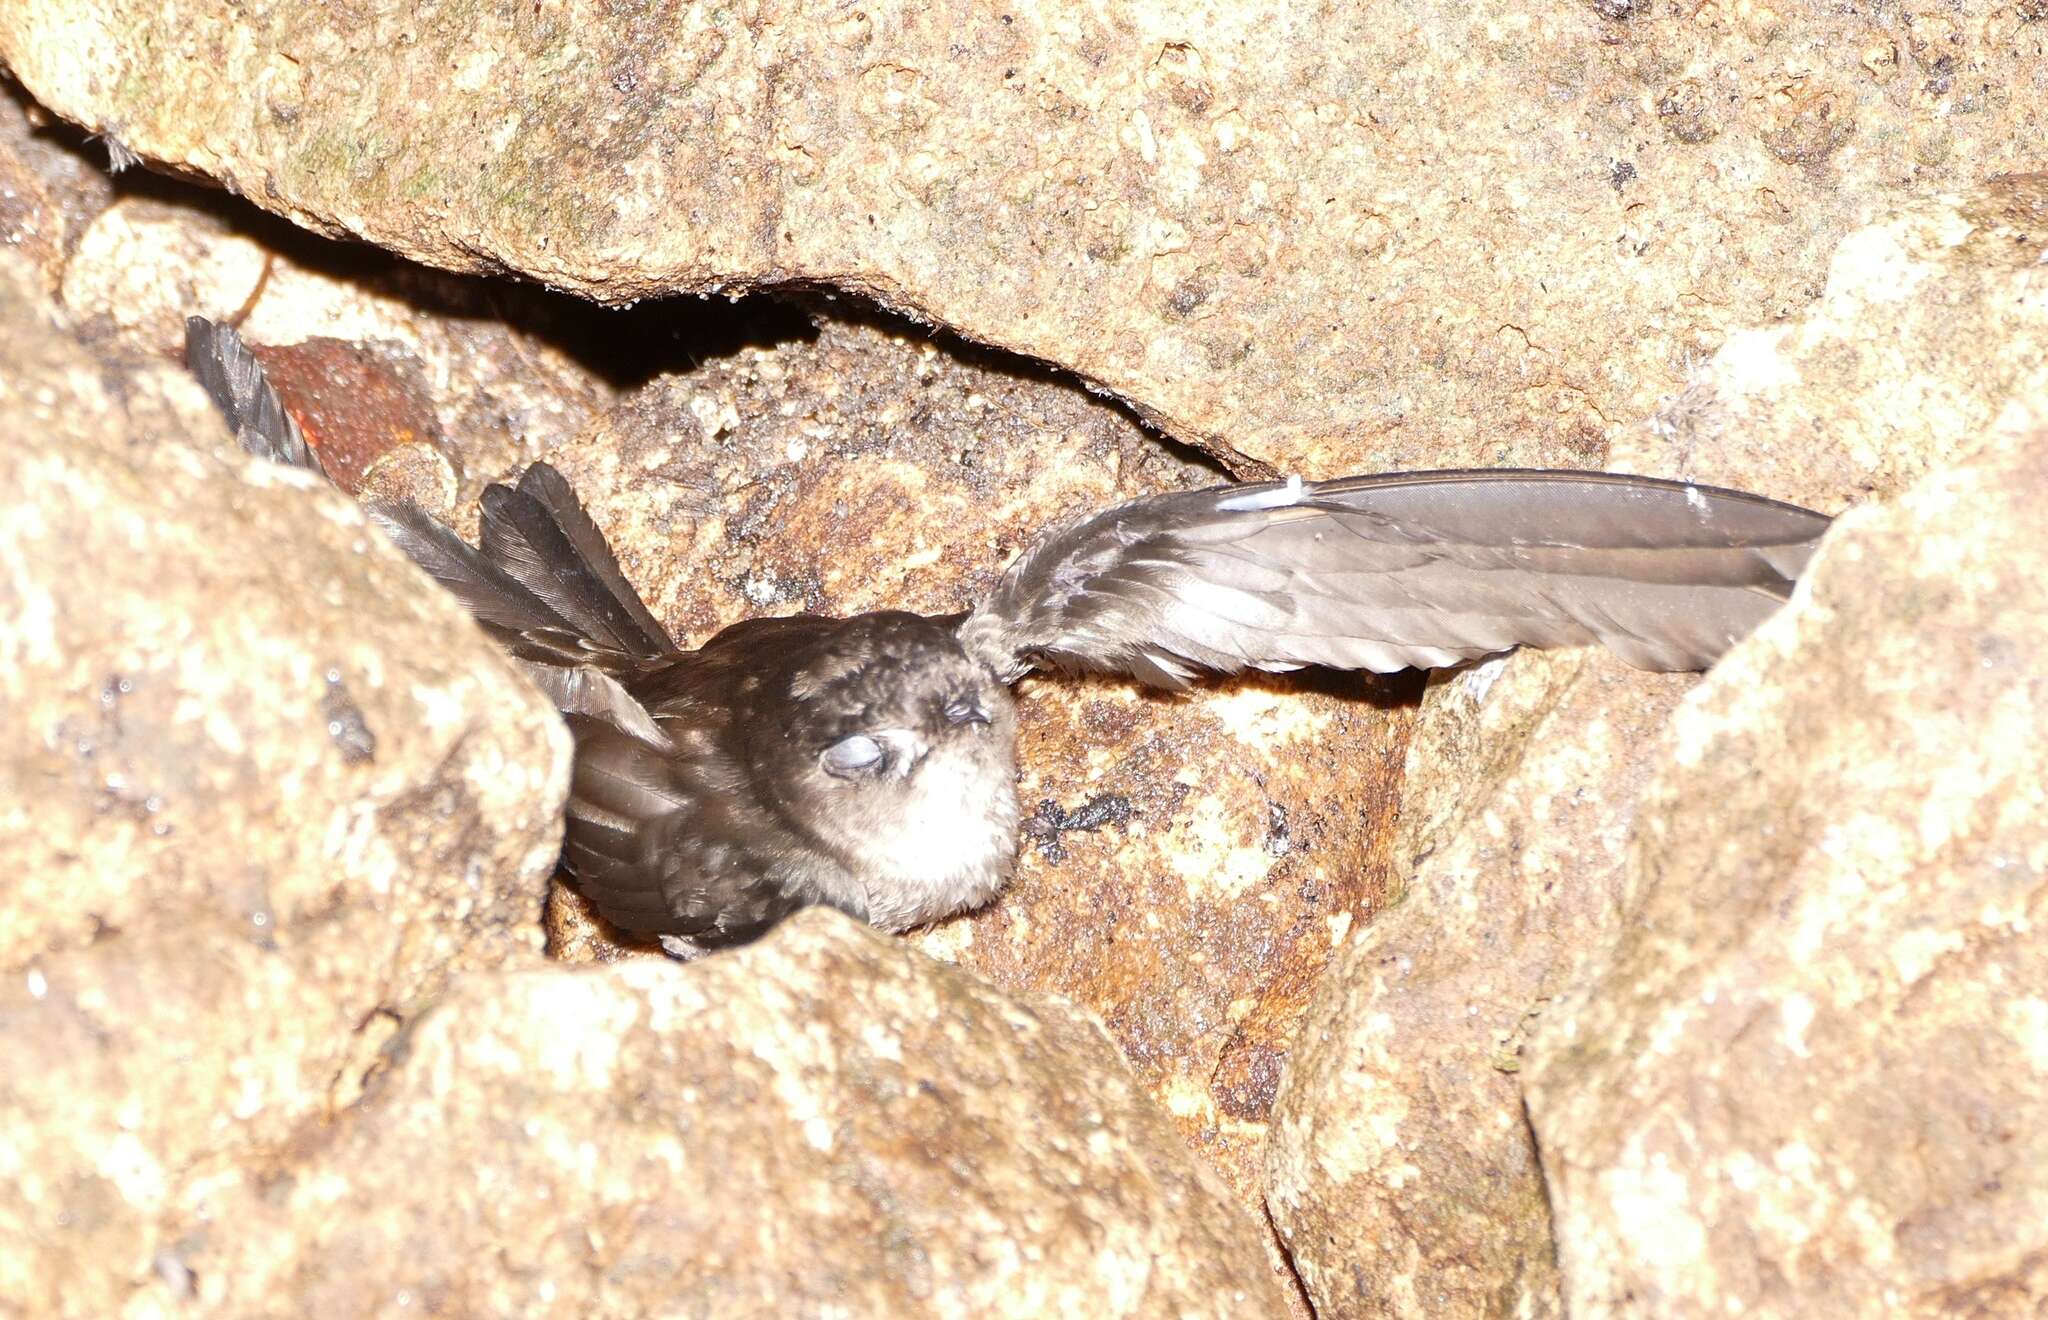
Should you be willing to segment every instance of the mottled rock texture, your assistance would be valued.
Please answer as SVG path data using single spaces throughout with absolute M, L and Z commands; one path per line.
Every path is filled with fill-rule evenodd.
M 1286 1304 L 1265 1266 L 1257 1226 L 1188 1152 L 1094 1023 L 1060 1003 L 1021 1001 L 828 911 L 789 921 L 763 943 L 688 967 L 656 962 L 469 978 L 391 1048 L 394 1064 L 357 1109 L 278 1169 L 223 1192 L 175 1257 L 203 1311 L 246 1316 L 358 1315 L 402 1311 L 479 1316 L 687 1315 L 1282 1316 Z
M 886 320 L 828 319 L 787 344 L 750 349 L 656 378 L 546 457 L 568 477 L 613 542 L 629 576 L 683 645 L 694 645 L 741 617 L 802 611 L 838 613 L 893 607 L 939 614 L 963 608 L 989 589 L 1010 560 L 1047 521 L 1149 491 L 1214 484 L 1222 475 L 1176 454 L 1120 411 L 1066 384 L 957 343 L 940 343 Z
M 1477 464 L 1603 465 L 1751 487 L 1832 510 L 1922 481 L 1911 501 L 1848 530 L 1817 590 L 1663 727 L 1687 680 L 1627 674 L 1593 656 L 1521 657 L 1434 688 L 1405 770 L 1402 688 L 1247 682 L 1157 698 L 1116 683 L 1027 683 L 1021 728 L 1032 835 L 1005 899 L 916 941 L 1012 989 L 1059 989 L 1092 1008 L 1186 1136 L 1254 1203 L 1265 1132 L 1273 1215 L 1325 1314 L 1766 1311 L 2002 1310 L 2038 1300 L 2038 982 L 2027 940 L 2036 847 L 2039 448 L 1942 478 L 1989 428 L 2048 394 L 2042 141 L 2048 141 L 2048 13 L 2037 0 L 1863 6 L 1594 3 L 1061 9 L 574 3 L 381 6 L 24 1 L 0 7 L 0 58 L 55 112 L 300 223 L 463 272 L 514 273 L 618 303 L 660 293 L 835 286 L 1071 371 L 1127 401 L 1123 413 L 972 351 L 857 320 L 694 347 L 662 306 L 602 325 L 537 292 L 353 260 L 127 174 L 109 186 L 0 113 L 0 240 L 109 359 L 171 355 L 188 311 L 237 315 L 352 485 L 415 497 L 472 530 L 479 485 L 540 454 L 566 469 L 684 642 L 752 613 L 967 605 L 1038 525 L 1077 508 L 1214 478 L 1132 424 L 1145 418 L 1241 474 Z M 418 909 L 386 981 L 421 987 L 464 958 L 501 962 L 525 942 L 414 879 L 350 888 L 298 927 L 219 859 L 236 819 L 163 920 L 122 866 L 37 855 L 15 869 L 31 887 L 80 864 L 126 921 L 29 930 L 18 1009 L 34 1049 L 0 1175 L 32 1177 L 12 1290 L 91 1314 L 197 1296 L 235 1314 L 422 1306 L 505 1314 L 655 1309 L 696 1266 L 792 1262 L 773 1295 L 975 1310 L 997 1293 L 1021 1308 L 1236 1312 L 1240 1248 L 1200 1196 L 1008 1202 L 930 1249 L 935 1167 L 964 1206 L 1054 1179 L 1045 1150 L 947 1126 L 1032 1096 L 1050 1150 L 1099 1130 L 1029 1064 L 987 1065 L 929 1023 L 901 1035 L 968 1080 L 924 1079 L 960 1106 L 891 1146 L 862 1107 L 900 1116 L 912 1066 L 828 1032 L 766 1056 L 691 1031 L 699 1018 L 779 1040 L 799 1007 L 842 1021 L 793 968 L 870 985 L 889 1022 L 956 1001 L 910 953 L 813 919 L 782 953 L 478 983 L 379 1053 L 418 996 L 357 993 L 363 910 Z M 740 1217 L 682 1127 L 714 1143 L 816 1160 L 773 1222 Z M 336 587 L 281 551 L 233 599 L 298 583 L 276 618 L 415 588 L 351 539 L 364 581 Z M 122 436 L 202 425 L 161 371 L 92 364 Z M 391 674 L 344 650 L 385 686 L 318 697 L 332 749 L 390 767 Z M 91 740 L 170 722 L 141 690 L 66 676 Z M 96 816 L 33 837 L 129 838 L 190 809 L 191 794 L 112 795 Z M 473 635 L 440 618 L 409 699 L 458 724 L 486 685 L 440 700 Z M 223 546 L 261 534 L 289 479 L 219 487 Z M 406 817 L 388 806 L 296 834 L 295 860 L 357 847 Z M 267 715 L 277 679 L 175 711 L 213 728 Z M 1548 1209 L 1515 1086 L 1525 1054 L 1538 1064 Z M 560 954 L 619 952 L 563 900 L 549 931 Z M 511 849 L 509 826 L 430 850 L 429 874 Z M 426 776 L 472 780 L 477 748 L 534 734 L 455 736 Z M 108 507 L 132 538 L 167 522 L 139 482 Z M 667 1309 L 768 1306 L 765 1273 Z M 768 1128 L 721 1128 L 717 1101 L 773 1094 Z M 178 1027 L 215 1018 L 256 1024 L 236 1057 Z M 91 411 L 16 390 L 51 435 Z M 330 500 L 298 538 L 357 527 Z M 520 807 L 538 820 L 559 785 L 540 774 Z M 329 780 L 282 777 L 295 812 Z M 103 608 L 148 610 L 132 585 Z
M 1665 718 L 1694 680 L 1688 675 L 1644 675 L 1592 650 L 1515 656 L 1433 685 L 1408 752 L 1409 778 L 1393 849 L 1405 882 L 1401 900 L 1352 938 L 1333 962 L 1291 1057 L 1265 1162 L 1270 1210 L 1320 1316 L 1561 1315 L 1548 1208 L 1516 1078 L 1523 1039 L 1547 1001 L 1570 985 L 1586 953 L 1611 935 L 1619 913 L 1625 843 L 1635 794 L 1654 760 Z
M 0 255 L 0 338 L 10 346 L 0 385 L 0 770 L 0 875 L 6 876 L 0 987 L 0 1238 L 0 1308 L 22 1314 L 110 1316 L 155 1277 L 153 1261 L 194 1199 L 226 1171 L 260 1162 L 357 1095 L 383 1044 L 457 970 L 535 960 L 543 885 L 558 846 L 568 747 L 558 720 L 501 656 L 336 493 L 187 446 L 225 444 L 224 429 L 182 371 L 86 354 L 38 300 L 27 263 Z
M 195 314 L 236 321 L 250 341 L 276 348 L 266 361 L 282 385 L 295 386 L 303 423 L 344 487 L 410 498 L 445 515 L 491 480 L 570 437 L 617 394 L 600 369 L 578 358 L 562 329 L 603 317 L 593 309 L 576 318 L 528 292 L 413 268 L 377 254 L 340 249 L 227 205 L 206 206 L 188 190 L 156 186 L 123 194 L 81 230 L 63 263 L 59 295 L 80 335 L 101 352 L 176 358 L 182 351 L 185 318 Z
M 1024 801 L 1039 804 L 1010 892 L 987 912 L 933 931 L 923 943 L 1004 985 L 1056 990 L 1092 1008 L 1192 1141 L 1255 1205 L 1262 1200 L 1260 1157 L 1280 1080 L 1307 1004 L 1347 931 L 1372 918 L 1390 889 L 1390 839 L 1412 709 L 1395 685 L 1269 679 L 1220 685 L 1186 698 L 1161 697 L 1115 683 L 1035 682 L 1027 686 L 1020 749 Z
M 105 174 L 106 148 L 29 103 L 9 84 L 0 98 L 0 248 L 27 258 L 79 339 L 98 354 L 176 360 L 190 314 L 229 320 L 267 350 L 268 367 L 296 394 L 302 422 L 337 468 L 337 479 L 370 495 L 409 497 L 440 513 L 471 517 L 480 487 L 561 444 L 649 376 L 750 341 L 803 332 L 804 317 L 769 305 L 747 313 L 691 300 L 618 311 L 524 285 L 426 269 L 372 248 L 328 242 L 210 189 L 182 184 L 141 169 Z
M 1557 1221 L 1565 1296 L 1573 1314 L 2005 1315 L 2034 1313 L 2048 1302 L 2048 950 L 2041 929 L 2048 860 L 2048 601 L 2041 586 L 2048 535 L 2048 438 L 2016 415 L 1986 454 L 1921 481 L 1895 503 L 1856 511 L 1837 528 L 1795 605 L 1728 658 L 1675 713 L 1670 758 L 1640 800 L 1629 857 L 1628 920 L 1590 983 L 1545 1014 L 1528 1052 L 1529 1099 Z
M 1829 253 L 1876 189 L 1967 184 L 1999 171 L 2036 168 L 2048 125 L 2048 28 L 2033 3 L 1660 6 L 1634 3 L 1267 5 L 821 7 L 765 1 L 690 7 L 622 0 L 532 5 L 460 0 L 403 7 L 137 0 L 20 0 L 0 11 L 0 57 L 44 104 L 154 160 L 210 176 L 302 224 L 463 270 L 507 270 L 611 300 L 799 282 L 854 289 L 984 341 L 1068 365 L 1241 471 L 1506 462 L 1593 463 L 1733 329 L 1784 317 L 1816 295 Z
M 1560 1304 L 1543 1188 L 1514 1077 L 1520 1038 L 1579 973 L 1579 964 L 1625 929 L 1626 847 L 1637 791 L 1669 755 L 1659 730 L 1690 680 L 1634 674 L 1581 657 L 1528 655 L 1433 689 L 1409 756 L 1394 856 L 1409 889 L 1403 904 L 1364 929 L 1333 966 L 1295 1056 L 1268 1160 L 1270 1206 L 1310 1291 L 1325 1314 L 1429 1313 L 1445 1305 L 1553 1314 Z M 1619 466 L 1763 489 L 1829 508 L 1955 462 L 2015 400 L 2048 397 L 2048 288 L 2039 271 L 2048 218 L 2040 176 L 2022 176 L 1896 208 L 1840 245 L 1822 301 L 1789 326 L 1740 332 L 1697 374 L 1694 384 L 1621 447 Z
M 1889 201 L 1835 249 L 1822 298 L 1788 323 L 1740 330 L 1645 427 L 1633 430 L 1614 448 L 1614 467 L 1762 489 L 1777 497 L 1829 510 L 1873 494 L 1888 495 L 1966 455 L 2010 406 L 2040 407 L 2048 392 L 2048 172 L 1999 177 L 1961 192 Z
M 83 136 L 68 124 L 58 129 L 48 112 L 30 102 L 18 86 L 0 80 L 0 249 L 22 263 L 41 292 L 54 292 L 61 279 L 63 265 L 80 232 L 113 200 L 113 183 L 77 140 Z

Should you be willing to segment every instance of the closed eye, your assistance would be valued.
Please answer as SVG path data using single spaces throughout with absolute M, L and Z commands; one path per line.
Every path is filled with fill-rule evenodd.
M 883 748 L 877 740 L 862 734 L 855 734 L 844 738 L 826 748 L 820 755 L 821 768 L 828 774 L 841 778 L 850 778 L 870 772 L 879 767 L 883 760 Z
M 988 712 L 979 700 L 972 696 L 954 697 L 945 707 L 944 714 L 949 723 L 956 726 L 971 724 L 987 725 L 990 721 Z

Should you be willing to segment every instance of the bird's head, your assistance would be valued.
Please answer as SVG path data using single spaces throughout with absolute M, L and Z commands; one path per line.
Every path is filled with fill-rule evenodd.
M 1014 704 L 1007 687 L 965 654 L 947 622 L 894 611 L 853 617 L 795 657 L 788 683 L 792 721 L 787 735 L 812 757 L 820 775 L 851 785 L 900 782 L 915 778 L 936 754 L 941 764 L 961 759 L 981 760 L 998 753 L 1007 762 L 1014 743 Z
M 1013 861 L 1018 813 L 1014 784 L 1015 706 L 1009 689 L 960 647 L 953 621 L 887 611 L 848 619 L 790 659 L 781 762 L 801 766 L 793 802 L 817 836 L 861 867 L 902 877 L 913 890 L 986 883 L 991 894 Z M 910 912 L 901 920 L 870 916 L 883 926 L 929 919 Z

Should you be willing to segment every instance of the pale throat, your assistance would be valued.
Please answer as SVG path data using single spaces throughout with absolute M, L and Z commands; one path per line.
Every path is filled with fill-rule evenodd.
M 984 745 L 960 744 L 934 749 L 899 788 L 873 804 L 863 828 L 846 835 L 857 869 L 893 878 L 896 888 L 868 918 L 878 926 L 899 927 L 919 924 L 986 901 L 1005 881 L 1014 862 L 1019 816 L 1012 758 Z

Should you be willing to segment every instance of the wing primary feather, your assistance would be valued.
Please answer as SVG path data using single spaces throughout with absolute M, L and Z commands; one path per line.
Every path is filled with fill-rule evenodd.
M 1653 668 L 1703 668 L 1786 598 L 1830 521 L 1827 516 L 1753 495 L 1686 483 L 1600 473 L 1510 470 L 1388 474 L 1318 483 L 1274 482 L 1141 498 L 1051 531 L 1009 568 L 990 597 L 959 626 L 963 645 L 998 673 L 1012 677 L 1040 661 L 1132 673 L 1150 682 L 1182 683 L 1191 669 L 1284 668 L 1313 664 L 1381 669 L 1478 656 L 1518 645 L 1604 644 L 1631 663 Z
M 603 572 L 588 560 L 545 503 L 525 489 L 493 484 L 483 493 L 481 551 L 485 557 L 509 574 L 591 641 L 622 652 L 651 658 L 675 649 L 657 623 L 651 629 L 640 621 L 646 607 L 636 599 L 630 608 L 612 588 Z
M 186 364 L 226 420 L 243 449 L 249 454 L 325 476 L 325 471 L 299 425 L 283 405 L 262 366 L 233 327 L 193 315 L 186 322 Z

